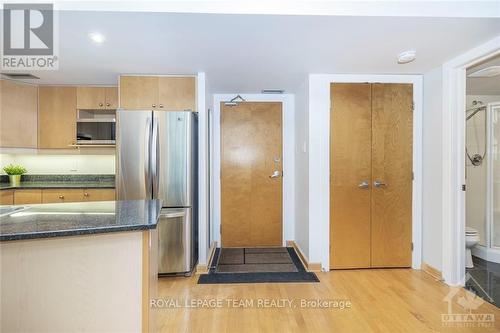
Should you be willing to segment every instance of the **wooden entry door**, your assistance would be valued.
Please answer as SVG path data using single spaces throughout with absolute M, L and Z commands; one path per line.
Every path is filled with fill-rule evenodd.
M 231 106 L 221 103 L 221 246 L 226 247 L 282 246 L 282 105 L 278 102 L 243 102 Z
M 330 265 L 332 269 L 382 267 L 411 267 L 412 213 L 412 158 L 413 106 L 412 85 L 408 84 L 331 84 L 332 115 L 331 120 L 331 137 L 330 226 Z

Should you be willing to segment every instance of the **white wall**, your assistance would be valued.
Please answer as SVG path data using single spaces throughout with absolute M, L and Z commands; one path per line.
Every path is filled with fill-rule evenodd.
M 48 155 L 26 154 L 5 154 L 0 154 L 0 162 L 1 174 L 4 174 L 3 167 L 9 164 L 19 164 L 27 168 L 27 174 L 115 174 L 115 155 Z
M 424 75 L 424 101 L 423 124 L 423 198 L 422 206 L 423 224 L 423 246 L 422 261 L 439 270 L 442 268 L 442 154 L 442 68 L 439 67 L 430 71 Z
M 329 236 L 330 218 L 329 195 L 330 159 L 329 155 L 330 141 L 330 83 L 335 82 L 374 82 L 397 83 L 412 83 L 415 106 L 414 112 L 413 141 L 413 169 L 414 173 L 412 217 L 413 223 L 412 235 L 414 246 L 412 261 L 412 268 L 420 268 L 422 248 L 422 128 L 422 76 L 418 75 L 350 75 L 310 74 L 309 79 L 309 210 L 309 262 L 316 263 L 321 263 L 323 270 L 329 270 Z
M 309 82 L 307 78 L 301 85 L 295 97 L 295 211 L 295 241 L 308 261 L 309 255 Z
M 208 111 L 206 107 L 206 90 L 205 73 L 199 72 L 197 75 L 197 99 L 198 121 L 198 194 L 198 262 L 201 266 L 207 263 L 208 250 L 210 245 L 209 242 L 209 181 L 210 177 L 209 173 L 208 148 Z
M 283 246 L 287 240 L 291 240 L 295 239 L 295 135 L 295 116 L 294 95 L 290 94 L 240 94 L 246 101 L 274 101 L 283 103 L 283 186 Z M 212 222 L 214 240 L 220 244 L 220 222 L 221 218 L 220 185 L 220 103 L 234 98 L 237 94 L 213 94 L 213 129 L 212 136 L 213 150 L 212 161 L 213 165 L 212 176 L 213 191 Z

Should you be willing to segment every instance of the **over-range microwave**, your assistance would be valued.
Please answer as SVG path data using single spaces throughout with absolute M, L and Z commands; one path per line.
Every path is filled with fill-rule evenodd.
M 77 123 L 77 136 L 76 141 L 77 145 L 114 145 L 115 143 L 116 121 L 115 123 L 116 114 L 115 110 L 78 110 Z

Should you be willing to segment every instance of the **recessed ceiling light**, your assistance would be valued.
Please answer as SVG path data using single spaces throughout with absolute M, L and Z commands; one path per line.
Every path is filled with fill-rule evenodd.
M 94 42 L 99 44 L 103 43 L 106 39 L 105 36 L 100 33 L 96 32 L 91 32 L 93 33 L 89 33 L 89 38 Z
M 474 72 L 468 75 L 468 77 L 484 77 L 482 78 L 492 77 L 500 75 L 500 66 L 492 66 L 485 68 Z
M 397 60 L 399 64 L 404 64 L 409 63 L 415 60 L 416 58 L 416 51 L 414 50 L 409 50 L 403 52 L 398 55 L 398 59 Z

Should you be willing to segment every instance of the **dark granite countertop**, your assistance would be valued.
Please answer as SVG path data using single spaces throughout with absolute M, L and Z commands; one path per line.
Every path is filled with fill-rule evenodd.
M 38 189 L 51 188 L 55 189 L 60 188 L 115 188 L 115 179 L 114 175 L 22 175 L 20 186 L 11 186 L 8 181 L 8 177 L 3 174 L 0 178 L 0 190 L 17 189 Z
M 161 200 L 132 200 L 130 201 L 116 201 L 69 203 L 46 204 L 15 206 L 0 206 L 0 241 L 7 241 L 81 235 L 125 231 L 155 229 L 161 209 Z M 16 209 L 10 213 L 8 209 Z

